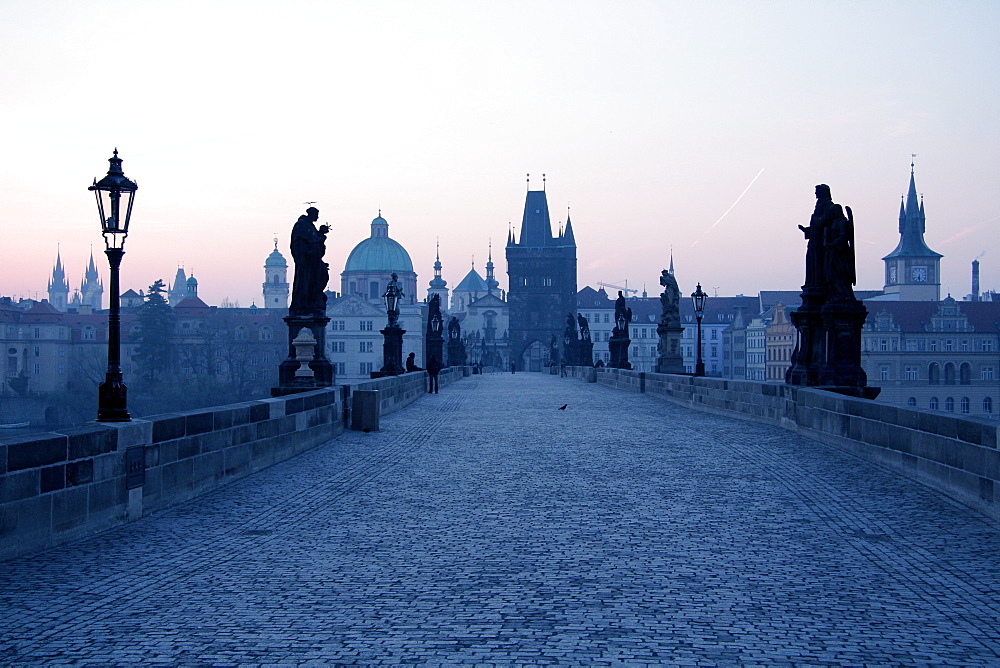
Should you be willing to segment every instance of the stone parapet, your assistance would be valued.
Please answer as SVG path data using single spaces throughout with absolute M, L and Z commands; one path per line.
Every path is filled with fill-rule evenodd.
M 936 489 L 992 518 L 1000 519 L 1000 425 L 996 422 L 925 410 L 890 405 L 807 387 L 683 375 L 661 374 L 602 368 L 595 370 L 597 382 L 617 389 L 654 395 L 696 409 L 772 423 L 885 466 Z
M 311 449 L 343 432 L 350 419 L 348 398 L 354 389 L 378 390 L 380 415 L 400 409 L 423 395 L 428 387 L 426 371 L 362 382 L 354 386 L 336 386 L 279 397 L 179 413 L 158 415 L 121 423 L 89 423 L 81 427 L 0 440 L 0 560 L 26 555 L 131 521 L 214 490 L 233 481 Z M 443 369 L 439 377 L 441 388 L 464 377 L 462 367 Z

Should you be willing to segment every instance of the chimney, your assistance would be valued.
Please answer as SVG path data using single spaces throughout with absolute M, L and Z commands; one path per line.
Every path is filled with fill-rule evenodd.
M 971 301 L 975 302 L 979 301 L 980 282 L 979 267 L 979 260 L 973 260 L 972 265 L 972 286 Z

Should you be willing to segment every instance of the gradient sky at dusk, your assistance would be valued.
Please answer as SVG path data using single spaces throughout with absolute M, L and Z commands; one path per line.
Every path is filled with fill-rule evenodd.
M 913 153 L 918 191 L 925 195 L 928 246 L 944 255 L 942 292 L 961 298 L 970 291 L 970 262 L 981 256 L 983 289 L 1000 289 L 997 186 L 1000 168 L 1000 2 L 637 2 L 295 2 L 216 1 L 78 2 L 0 0 L 0 220 L 7 240 L 0 248 L 0 295 L 43 298 L 58 244 L 74 288 L 93 247 L 103 276 L 108 275 L 95 204 L 86 186 L 104 174 L 115 146 L 139 188 L 122 270 L 122 288 L 144 289 L 157 278 L 171 281 L 179 264 L 198 278 L 204 301 L 259 302 L 264 263 L 276 234 L 287 258 L 288 233 L 307 201 L 315 201 L 331 231 L 328 255 L 335 290 L 349 250 L 365 236 L 380 207 L 391 235 L 410 251 L 424 298 L 438 236 L 445 277 L 453 288 L 474 263 L 482 274 L 490 238 L 501 286 L 507 285 L 503 250 L 509 223 L 520 225 L 527 171 L 535 190 L 545 172 L 553 224 L 571 212 L 578 248 L 579 285 L 622 282 L 655 294 L 672 246 L 680 289 L 690 293 L 696 282 L 721 295 L 800 287 L 806 246 L 796 225 L 808 222 L 817 182 L 830 184 L 835 201 L 852 206 L 857 226 L 859 289 L 882 288 L 882 258 L 896 247 L 900 197 L 907 189 Z

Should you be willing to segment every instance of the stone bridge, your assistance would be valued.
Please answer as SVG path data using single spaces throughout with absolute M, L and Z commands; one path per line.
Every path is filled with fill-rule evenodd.
M 657 378 L 608 372 L 596 384 L 544 374 L 471 375 L 382 418 L 379 432 L 345 431 L 301 453 L 188 500 L 48 550 L 3 562 L 0 584 L 0 664 L 99 663 L 354 663 L 787 664 L 1000 664 L 1000 535 L 988 499 L 934 484 L 929 465 L 917 464 L 911 477 L 889 469 L 895 456 L 873 457 L 845 442 L 856 428 L 859 444 L 886 439 L 851 403 L 817 418 L 826 397 L 798 396 L 791 410 L 782 387 L 764 403 L 743 397 L 755 419 L 730 416 L 745 388 L 715 386 L 703 379 Z M 915 418 L 913 448 L 950 437 L 931 434 Z M 996 453 L 996 428 L 985 426 L 971 438 L 990 441 L 975 447 Z M 980 456 L 978 463 L 941 464 L 957 471 L 997 464 Z M 843 434 L 820 438 L 823 423 Z M 890 451 L 917 458 L 897 443 Z

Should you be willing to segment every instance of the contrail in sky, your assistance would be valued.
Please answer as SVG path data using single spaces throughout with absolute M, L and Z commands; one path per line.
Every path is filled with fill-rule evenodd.
M 691 244 L 692 248 L 723 220 L 735 207 L 750 188 L 763 173 L 765 168 L 762 168 L 754 178 L 734 202 L 720 217 L 717 221 L 710 226 L 700 237 Z

